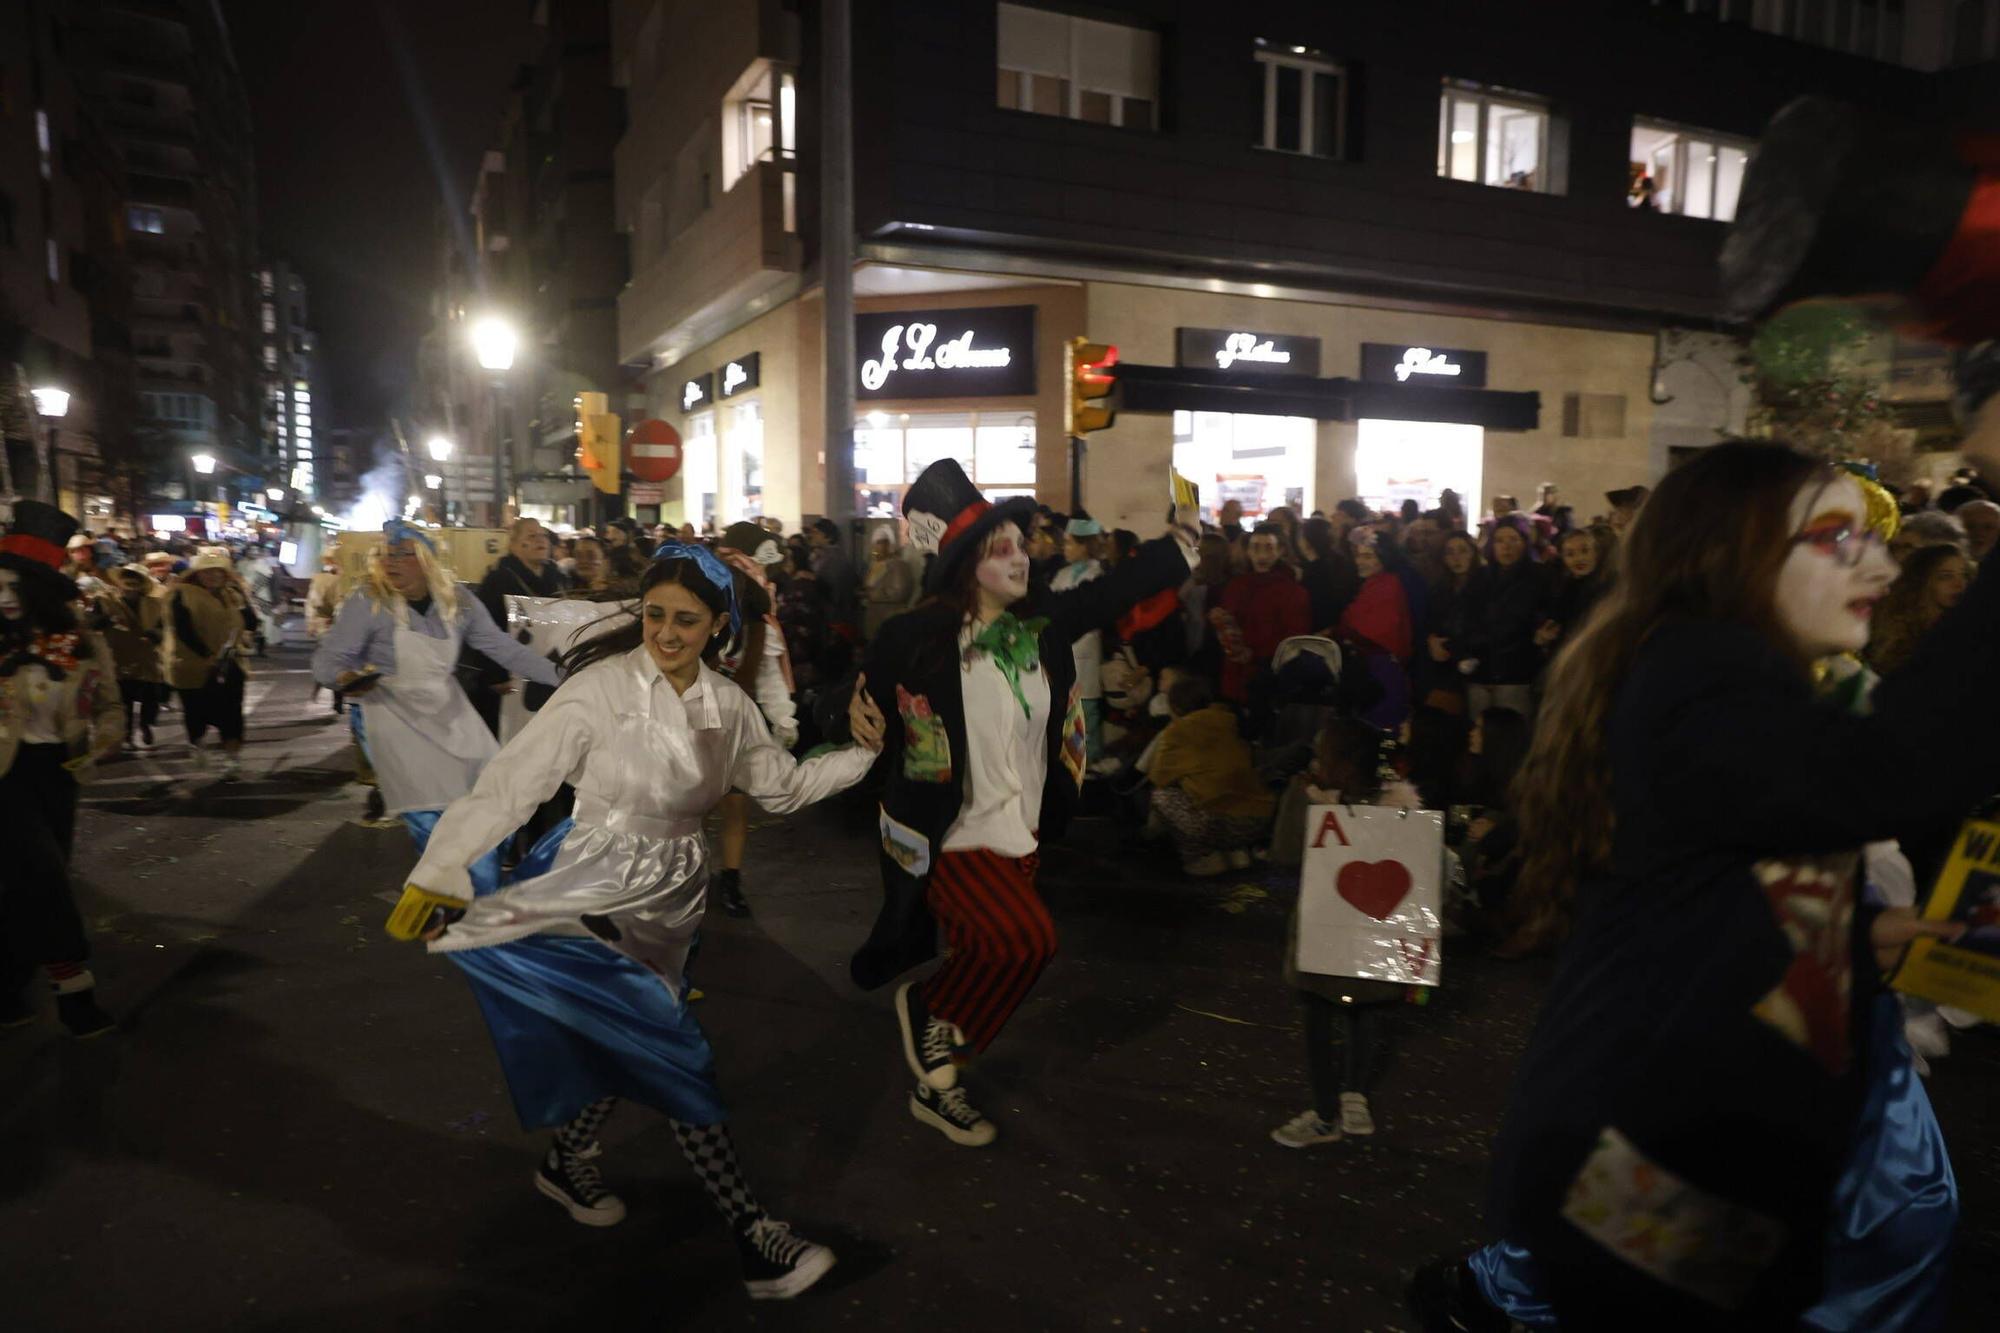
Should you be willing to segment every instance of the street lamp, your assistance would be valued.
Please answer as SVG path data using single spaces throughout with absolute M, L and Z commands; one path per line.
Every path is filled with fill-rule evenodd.
M 32 389 L 31 394 L 37 413 L 49 421 L 47 441 L 47 457 L 41 460 L 38 488 L 41 499 L 47 502 L 56 502 L 54 479 L 58 456 L 59 423 L 66 416 L 71 395 L 65 390 L 51 385 Z
M 216 460 L 213 455 L 205 453 L 197 453 L 192 456 L 191 461 L 196 473 L 205 476 L 213 474 L 216 466 Z
M 449 459 L 453 450 L 453 444 L 449 439 L 441 435 L 433 435 L 428 442 L 428 449 L 431 456 L 436 461 L 443 462 Z
M 506 371 L 513 365 L 518 339 L 516 332 L 510 323 L 497 315 L 486 315 L 473 322 L 469 330 L 472 343 L 478 362 L 483 369 L 494 371 Z
M 285 493 L 283 489 L 278 487 L 271 487 L 266 490 L 266 497 L 274 502 L 282 501 Z
M 435 490 L 441 488 L 442 478 L 439 474 L 425 474 L 424 480 L 427 488 Z

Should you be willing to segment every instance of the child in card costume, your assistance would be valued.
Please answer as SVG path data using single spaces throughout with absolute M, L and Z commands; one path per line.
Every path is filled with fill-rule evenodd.
M 966 1147 L 990 1144 L 997 1130 L 967 1102 L 955 1060 L 986 1049 L 1025 998 L 1056 949 L 1055 927 L 1035 888 L 1039 846 L 1064 832 L 1087 769 L 1086 726 L 1071 644 L 1139 602 L 1188 578 L 1197 534 L 1190 526 L 1148 543 L 1105 576 L 1027 604 L 1029 561 L 1024 530 L 1037 508 L 1025 497 L 988 505 L 954 460 L 930 465 L 909 489 L 903 509 L 916 547 L 935 556 L 925 578 L 925 602 L 886 623 L 870 649 L 849 717 L 859 735 L 883 727 L 888 775 L 879 821 L 886 904 L 851 969 L 858 984 L 871 990 L 934 957 L 940 926 L 950 950 L 945 965 L 924 982 L 903 984 L 895 995 L 904 1059 L 918 1082 L 909 1102 L 914 1117 Z
M 1878 979 L 1912 937 L 1953 931 L 1875 897 L 1863 846 L 1975 804 L 2000 784 L 2000 714 L 1989 697 L 2000 668 L 2000 578 L 1981 578 L 1899 673 L 1881 682 L 1868 717 L 1816 695 L 1808 663 L 1865 645 L 1869 610 L 1895 573 L 1862 483 L 1779 445 L 1725 442 L 1669 473 L 1630 532 L 1619 585 L 1554 665 L 1537 734 L 1519 783 L 1526 901 L 1558 904 L 1573 884 L 1573 932 L 1526 1053 L 1495 1149 L 1489 1215 L 1503 1241 L 1420 1273 L 1411 1293 L 1427 1328 L 1922 1330 L 1941 1327 L 1944 1269 L 1958 1210 L 1950 1162 L 1900 1033 L 1900 1008 Z

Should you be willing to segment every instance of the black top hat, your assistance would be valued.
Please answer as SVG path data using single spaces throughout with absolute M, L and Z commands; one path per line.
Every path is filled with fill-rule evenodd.
M 39 501 L 22 499 L 15 503 L 13 521 L 8 534 L 0 539 L 0 566 L 17 571 L 25 579 L 40 579 L 67 593 L 74 594 L 74 583 L 61 572 L 67 557 L 66 544 L 79 527 L 77 520 L 54 506 Z
M 1988 299 L 2000 286 L 2000 252 L 1986 224 L 1967 226 L 1970 214 L 1984 215 L 1994 207 L 1992 174 L 1982 175 L 1947 129 L 1862 117 L 1852 106 L 1809 96 L 1787 103 L 1766 127 L 1742 187 L 1737 214 L 1721 255 L 1721 297 L 1726 316 L 1751 320 L 1789 302 L 1815 297 L 1848 297 L 1885 293 L 1912 299 L 1953 341 L 1974 341 L 2000 333 L 2000 312 Z
M 988 503 L 954 459 L 945 458 L 928 465 L 906 492 L 903 507 L 912 542 L 920 552 L 935 555 L 923 580 L 926 593 L 934 593 L 947 586 L 963 559 L 979 550 L 986 535 L 1002 523 L 1011 522 L 1025 527 L 1037 509 L 1032 497 L 1014 497 L 994 506 Z

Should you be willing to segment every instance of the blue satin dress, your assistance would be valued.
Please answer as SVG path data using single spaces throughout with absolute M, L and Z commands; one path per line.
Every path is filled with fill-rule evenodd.
M 1871 1015 L 1870 1050 L 1871 1081 L 1846 1167 L 1835 1187 L 1827 1248 L 1825 1293 L 1801 1320 L 1801 1327 L 1824 1333 L 1920 1333 L 1943 1328 L 1949 1258 L 1958 1215 L 1957 1187 L 1945 1142 L 1902 1035 L 1902 1012 L 1893 994 L 1877 995 Z M 1534 1257 L 1525 1247 L 1498 1241 L 1473 1254 L 1467 1263 L 1488 1303 L 1517 1322 L 1533 1328 L 1559 1328 L 1556 1313 L 1541 1296 Z

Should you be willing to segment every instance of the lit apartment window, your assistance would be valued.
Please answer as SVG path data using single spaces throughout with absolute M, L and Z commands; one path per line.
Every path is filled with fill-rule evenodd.
M 761 59 L 750 67 L 723 101 L 723 189 L 727 190 L 759 163 L 791 160 L 796 150 L 796 92 L 793 76 Z
M 1153 30 L 1066 15 L 1018 4 L 998 4 L 998 107 L 1144 130 L 1158 129 L 1160 38 Z
M 261 323 L 262 331 L 266 333 L 274 333 L 276 328 L 275 311 L 273 306 L 269 303 L 264 303 L 261 308 Z
M 46 110 L 38 108 L 36 112 L 36 131 L 40 165 L 40 174 L 44 180 L 51 180 L 53 173 L 52 139 L 49 120 Z
M 277 363 L 277 355 L 275 347 L 267 344 L 262 348 L 263 362 L 265 368 L 275 370 Z
M 61 282 L 61 273 L 60 256 L 58 242 L 53 238 L 49 238 L 46 242 L 46 252 L 47 274 L 49 282 L 56 283 Z
M 1261 147 L 1276 151 L 1335 158 L 1344 156 L 1344 70 L 1339 64 L 1301 46 L 1279 46 L 1259 40 L 1254 55 L 1261 73 L 1263 93 Z
M 259 280 L 261 293 L 267 296 L 272 295 L 274 291 L 274 278 L 271 270 L 265 269 L 260 272 Z
M 128 208 L 128 226 L 130 230 L 154 234 L 164 234 L 164 220 L 160 209 L 133 206 Z
M 1552 157 L 1552 130 L 1560 124 L 1546 105 L 1524 95 L 1447 81 L 1441 99 L 1437 170 L 1440 176 L 1498 187 L 1541 193 L 1563 193 L 1562 183 Z
M 1725 222 L 1733 220 L 1747 166 L 1754 152 L 1754 141 L 1656 121 L 1634 120 L 1628 167 L 1628 202 L 1632 207 Z

